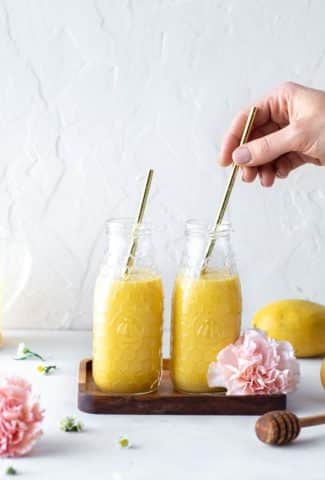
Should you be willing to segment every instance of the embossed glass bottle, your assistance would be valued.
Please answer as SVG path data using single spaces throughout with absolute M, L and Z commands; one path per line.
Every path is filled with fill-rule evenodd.
M 217 353 L 223 348 L 237 339 L 240 333 L 241 315 L 241 295 L 240 284 L 230 243 L 230 229 L 228 224 L 223 224 L 215 235 L 211 233 L 207 226 L 191 221 L 186 223 L 185 238 L 185 247 L 179 271 L 174 285 L 172 311 L 171 340 L 171 374 L 175 390 L 190 392 L 210 392 L 207 382 L 207 372 L 209 364 L 216 359 Z M 216 242 L 204 274 L 200 274 L 200 266 L 208 244 L 213 238 Z
M 115 393 L 147 393 L 157 390 L 161 375 L 161 354 L 163 315 L 163 294 L 161 280 L 154 264 L 150 225 L 146 224 L 141 225 L 135 233 L 137 247 L 133 266 L 129 274 L 125 276 L 125 268 L 131 243 L 133 223 L 126 219 L 110 220 L 107 225 L 108 237 L 108 247 L 102 267 L 96 282 L 94 298 L 93 339 L 93 374 L 96 385 L 103 391 Z

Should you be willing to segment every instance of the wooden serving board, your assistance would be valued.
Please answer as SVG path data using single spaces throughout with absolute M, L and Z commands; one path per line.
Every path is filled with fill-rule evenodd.
M 273 410 L 282 410 L 286 408 L 286 395 L 228 396 L 223 392 L 200 394 L 191 394 L 175 392 L 172 386 L 169 371 L 169 359 L 163 359 L 163 373 L 161 383 L 157 392 L 143 395 L 123 394 L 110 394 L 102 392 L 96 387 L 92 375 L 92 359 L 84 359 L 80 362 L 78 400 L 78 408 L 82 411 L 89 413 L 108 414 L 181 414 L 204 415 L 260 415 Z

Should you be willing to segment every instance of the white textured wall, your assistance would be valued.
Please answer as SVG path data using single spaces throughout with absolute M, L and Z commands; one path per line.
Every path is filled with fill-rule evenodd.
M 239 107 L 250 103 L 272 86 L 289 79 L 325 89 L 324 1 L 225 0 L 0 0 L 0 223 L 25 244 L 19 251 L 28 250 L 32 263 L 26 289 L 5 316 L 5 326 L 20 327 L 82 328 L 91 326 L 91 301 L 93 284 L 104 246 L 103 226 L 107 217 L 133 215 L 146 169 L 151 165 L 156 172 L 154 192 L 148 213 L 155 225 L 158 256 L 166 288 L 167 305 L 181 245 L 183 224 L 187 217 L 213 218 L 228 174 L 216 165 L 218 147 L 229 122 Z M 270 190 L 238 182 L 231 202 L 230 215 L 235 230 L 234 245 L 242 278 L 246 321 L 255 309 L 266 302 L 281 297 L 308 297 L 325 303 L 325 170 L 307 166 Z

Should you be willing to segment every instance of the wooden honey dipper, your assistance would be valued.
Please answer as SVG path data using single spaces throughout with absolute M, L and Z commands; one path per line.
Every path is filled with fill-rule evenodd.
M 325 424 L 325 415 L 313 416 L 299 418 L 293 413 L 289 411 L 272 411 L 265 414 L 258 419 L 255 426 L 255 431 L 258 438 L 263 442 L 272 445 L 277 445 L 279 446 L 287 444 L 297 438 L 300 432 L 301 428 Z

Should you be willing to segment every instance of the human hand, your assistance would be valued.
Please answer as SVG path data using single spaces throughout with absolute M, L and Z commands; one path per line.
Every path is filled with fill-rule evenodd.
M 253 182 L 258 174 L 261 184 L 266 187 L 270 187 L 274 182 L 275 178 L 286 178 L 292 170 L 304 164 L 325 165 L 325 92 L 305 87 L 291 82 L 287 82 L 274 90 L 260 101 L 255 104 L 258 109 L 249 142 L 239 148 L 240 138 L 250 109 L 245 109 L 236 116 L 223 142 L 219 162 L 223 166 L 228 166 L 233 162 L 242 168 L 242 179 L 246 182 Z

